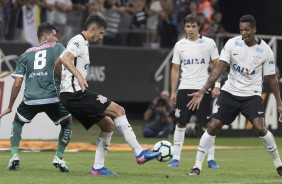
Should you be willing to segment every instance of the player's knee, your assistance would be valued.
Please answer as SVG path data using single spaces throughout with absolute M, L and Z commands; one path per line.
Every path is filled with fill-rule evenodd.
M 116 103 L 115 114 L 116 112 L 116 117 L 117 117 L 125 115 L 125 109 L 121 106 L 117 104 Z
M 256 129 L 258 133 L 259 136 L 262 137 L 266 135 L 268 130 L 267 131 L 266 127 L 257 127 Z
M 220 122 L 214 122 L 212 123 L 208 126 L 207 131 L 210 135 L 214 136 L 218 134 L 221 129 L 222 125 L 222 123 Z
M 73 118 L 69 117 L 65 119 L 60 122 L 60 125 L 63 126 L 68 126 L 72 127 L 72 119 Z
M 179 120 L 177 122 L 177 127 L 180 128 L 185 128 L 187 123 L 185 121 Z

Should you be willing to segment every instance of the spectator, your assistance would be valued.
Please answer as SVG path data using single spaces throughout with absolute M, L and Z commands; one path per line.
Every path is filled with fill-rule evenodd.
M 159 97 L 154 98 L 149 107 L 145 112 L 144 115 L 144 119 L 146 123 L 143 132 L 144 137 L 168 137 L 169 133 L 173 131 L 174 127 L 173 118 L 174 107 L 172 105 L 169 100 L 169 93 L 166 91 L 162 91 Z
M 210 29 L 210 25 L 207 19 L 203 13 L 199 13 L 197 14 L 200 20 L 201 26 L 199 32 L 200 34 L 204 36 L 208 36 Z
M 148 0 L 146 6 L 146 11 L 148 15 L 146 27 L 147 27 L 147 42 L 151 48 L 157 48 L 159 47 L 158 38 L 158 30 L 159 20 L 159 16 L 162 11 L 162 8 L 160 0 Z
M 87 7 L 87 16 L 96 15 L 98 15 L 104 17 L 106 9 L 105 10 L 104 4 L 104 0 L 90 0 Z
M 40 8 L 36 3 L 38 2 L 35 0 L 29 0 L 31 1 L 26 1 L 24 5 L 21 6 L 23 18 L 23 36 L 24 40 L 32 45 L 36 45 L 38 42 L 37 34 L 37 28 L 40 23 L 40 19 L 38 19 L 37 15 L 40 15 Z
M 172 48 L 177 40 L 178 33 L 177 26 L 172 22 L 174 13 L 174 1 L 172 0 L 165 0 L 167 1 L 162 0 L 161 3 L 163 11 L 160 16 L 160 26 L 159 30 L 160 40 L 160 46 L 163 48 Z
M 71 27 L 66 25 L 67 21 L 67 15 L 73 8 L 73 6 L 71 0 L 55 0 L 54 8 L 53 21 L 54 25 L 58 28 L 59 32 L 60 38 L 61 43 L 66 44 L 70 37 L 73 36 L 72 33 Z M 51 21 L 50 23 L 52 23 Z
M 72 4 L 72 11 L 69 11 L 67 15 L 67 25 L 69 25 L 71 26 L 73 30 L 72 31 L 72 36 L 81 32 L 81 29 L 83 25 L 84 20 L 87 18 L 88 14 L 87 10 L 88 6 L 89 0 L 71 0 Z M 95 0 L 99 2 L 101 0 Z
M 129 13 L 131 13 L 133 17 L 130 27 L 130 31 L 128 35 L 127 41 L 127 45 L 130 46 L 143 46 L 146 40 L 146 24 L 147 18 L 145 10 L 146 1 L 144 0 L 130 0 L 129 3 L 128 9 L 127 9 Z
M 1 15 L 3 19 L 2 21 L 3 31 L 3 35 L 5 40 L 19 40 L 20 38 L 20 30 L 18 29 L 19 27 L 22 28 L 22 24 L 21 26 L 22 21 L 21 10 L 21 6 L 24 2 L 23 0 L 19 0 L 14 2 L 11 0 L 2 0 L 0 4 L 2 9 L 2 15 Z
M 213 9 L 209 0 L 199 0 L 200 3 L 198 7 L 198 13 L 202 13 L 206 18 L 208 22 L 212 22 L 211 21 L 213 13 Z
M 117 0 L 105 0 L 105 16 L 104 16 L 108 24 L 108 28 L 106 29 L 105 34 L 103 40 L 103 44 L 106 45 L 126 45 L 127 43 L 127 36 L 129 28 L 132 18 L 126 11 L 127 11 L 125 6 L 121 4 L 118 4 Z
M 208 36 L 211 38 L 215 39 L 216 35 L 216 34 L 220 33 L 227 34 L 226 30 L 224 28 L 221 23 L 222 18 L 222 14 L 219 12 L 217 12 L 213 14 L 211 23 L 210 23 L 209 27 Z

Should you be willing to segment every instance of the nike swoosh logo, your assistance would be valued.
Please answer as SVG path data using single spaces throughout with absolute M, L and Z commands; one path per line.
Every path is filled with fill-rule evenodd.
M 240 55 L 236 53 L 235 53 L 232 55 Z
M 258 114 L 263 114 L 265 112 L 258 112 Z

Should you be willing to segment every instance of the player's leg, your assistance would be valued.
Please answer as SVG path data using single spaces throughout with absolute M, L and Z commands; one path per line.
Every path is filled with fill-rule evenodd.
M 107 154 L 108 148 L 109 150 L 110 143 L 114 128 L 114 124 L 111 118 L 110 118 L 106 116 L 107 117 L 105 117 L 97 123 L 101 130 L 98 135 L 96 145 L 96 149 L 94 163 L 91 172 L 92 175 L 109 175 L 113 176 L 117 175 L 117 174 L 107 169 L 104 165 L 104 164 Z
M 207 129 L 201 137 L 197 152 L 195 164 L 194 166 L 188 174 L 191 175 L 199 175 L 202 168 L 202 165 L 205 155 L 212 144 L 213 144 L 215 137 L 218 133 L 222 127 L 224 121 L 224 124 L 229 125 L 233 122 L 239 113 L 239 109 L 241 104 L 236 101 L 232 96 L 232 95 L 228 93 L 223 91 L 219 96 L 215 106 L 214 105 L 213 112 L 211 122 Z
M 9 160 L 8 169 L 11 170 L 18 170 L 19 168 L 19 146 L 21 139 L 22 127 L 23 129 L 24 123 L 20 122 L 16 117 L 15 120 L 13 122 L 12 127 L 10 140 L 11 148 L 11 154 L 12 158 Z
M 245 101 L 244 105 L 242 108 L 242 113 L 248 120 L 249 118 L 251 122 L 255 128 L 265 147 L 271 156 L 273 160 L 275 168 L 276 168 L 279 175 L 282 176 L 282 165 L 276 143 L 272 133 L 268 130 L 265 123 L 264 114 L 264 108 L 263 106 L 261 97 L 257 96 L 255 96 Z
M 72 119 L 71 115 L 61 103 L 53 103 L 55 104 L 50 104 L 42 105 L 42 108 L 44 108 L 44 111 L 48 116 L 54 123 L 55 125 L 59 125 L 60 123 L 61 129 L 58 138 L 58 145 L 56 153 L 53 160 L 53 165 L 58 168 L 59 168 L 61 172 L 69 172 L 69 169 L 66 163 L 63 159 L 63 155 L 68 144 L 69 143 L 72 132 Z
M 168 165 L 168 167 L 178 167 L 180 161 L 182 148 L 184 143 L 185 137 L 186 126 L 187 122 L 189 122 L 192 115 L 192 113 L 186 106 L 188 103 L 192 98 L 188 96 L 187 95 L 187 94 L 195 92 L 195 89 L 194 91 L 188 90 L 178 90 L 175 111 L 176 122 L 175 130 L 173 136 L 173 148 L 174 152 L 172 160 Z
M 199 110 L 197 112 L 197 119 L 199 123 L 201 123 L 202 126 L 205 131 L 209 125 L 211 123 L 210 121 L 212 112 L 213 104 L 213 99 L 211 95 L 211 93 L 205 93 L 205 94 L 201 102 Z M 211 168 L 218 169 L 219 167 L 217 164 L 215 160 L 215 139 L 209 148 L 208 147 L 207 154 L 208 167 Z
M 188 174 L 191 175 L 199 175 L 201 170 L 202 170 L 202 166 L 204 158 L 208 150 L 214 142 L 215 138 L 215 137 L 221 128 L 222 128 L 223 124 L 220 120 L 212 118 L 211 122 L 211 126 L 208 127 L 207 131 L 205 131 L 200 140 L 196 156 L 196 159 L 195 164 L 191 170 Z
M 10 138 L 11 150 L 11 154 L 12 158 L 9 160 L 8 167 L 9 170 L 15 170 L 19 169 L 19 146 L 21 139 L 22 129 L 25 123 L 30 123 L 31 121 L 37 113 L 37 109 L 33 108 L 33 106 L 26 105 L 22 102 L 17 109 L 17 113 L 16 114 L 12 125 L 12 129 Z
M 137 140 L 134 132 L 132 128 L 127 119 L 124 108 L 114 102 L 111 102 L 110 104 L 104 112 L 104 114 L 113 118 L 114 123 L 118 130 L 123 136 L 126 141 L 134 152 L 136 159 L 136 160 L 138 164 L 143 164 L 148 161 L 158 157 L 161 153 L 159 152 L 151 152 L 148 150 L 144 150 Z
M 261 117 L 257 117 L 251 121 L 254 126 L 256 129 L 263 143 L 263 144 L 272 158 L 274 163 L 274 165 L 279 175 L 282 176 L 282 164 L 277 147 L 273 134 L 268 130 L 267 129 L 264 120 L 265 119 Z

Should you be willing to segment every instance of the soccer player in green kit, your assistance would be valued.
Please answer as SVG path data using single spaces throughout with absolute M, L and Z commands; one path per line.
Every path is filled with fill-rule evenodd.
M 63 154 L 67 145 L 68 145 L 70 138 L 72 129 L 71 120 L 72 122 L 71 115 L 60 102 L 59 97 L 59 84 L 60 82 L 55 75 L 54 68 L 54 64 L 56 60 L 64 50 L 66 48 L 58 42 L 57 35 L 56 36 L 57 31 L 56 27 L 48 23 L 44 23 L 39 25 L 37 33 L 39 44 L 32 47 L 27 50 L 21 55 L 14 72 L 12 75 L 15 79 L 14 83 L 12 87 L 10 99 L 8 107 L 5 111 L 0 114 L 0 118 L 5 115 L 11 112 L 15 101 L 21 88 L 22 83 L 25 77 L 25 82 L 24 97 L 21 103 L 18 107 L 13 123 L 10 140 L 11 146 L 11 153 L 12 157 L 9 162 L 8 167 L 9 170 L 19 170 L 19 157 L 18 150 L 21 139 L 21 135 L 24 124 L 29 123 L 39 112 L 45 112 L 55 125 L 61 125 L 61 130 L 59 135 L 57 151 L 53 161 L 53 165 L 59 168 L 61 172 L 69 172 L 69 169 L 66 164 L 62 159 Z

